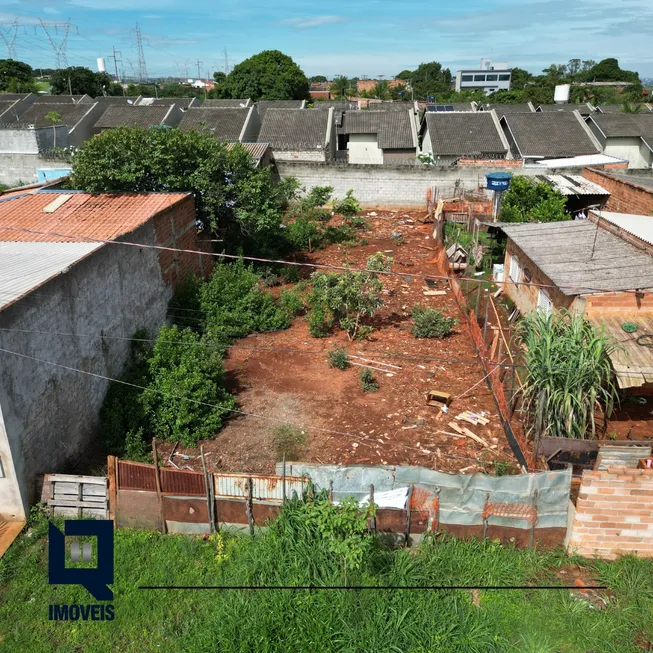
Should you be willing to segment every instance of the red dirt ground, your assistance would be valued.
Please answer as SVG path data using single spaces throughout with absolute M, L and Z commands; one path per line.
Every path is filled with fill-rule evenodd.
M 312 263 L 364 267 L 368 256 L 381 250 L 395 257 L 393 269 L 407 276 L 384 276 L 384 304 L 372 321 L 374 329 L 369 340 L 349 342 L 344 332 L 336 330 L 326 339 L 311 338 L 304 317 L 298 317 L 287 331 L 253 335 L 234 344 L 225 363 L 231 387 L 237 394 L 240 410 L 260 416 L 237 416 L 230 420 L 214 440 L 203 442 L 210 470 L 232 472 L 272 473 L 279 458 L 272 444 L 272 431 L 279 423 L 288 422 L 305 427 L 309 443 L 301 460 L 327 464 L 419 465 L 436 470 L 469 473 L 494 470 L 491 461 L 503 461 L 517 468 L 499 420 L 494 400 L 483 378 L 484 374 L 460 311 L 445 281 L 438 281 L 436 289 L 447 290 L 446 296 L 425 297 L 425 281 L 410 276 L 417 274 L 437 275 L 428 227 L 420 223 L 425 213 L 376 211 L 376 216 L 366 212 L 370 230 L 360 235 L 370 242 L 352 248 L 336 244 L 307 256 Z M 363 393 L 359 379 L 360 367 L 354 366 L 344 371 L 328 368 L 326 352 L 336 344 L 343 346 L 352 354 L 402 367 L 385 372 L 373 371 L 381 387 L 376 393 Z M 460 319 L 453 336 L 445 339 L 416 339 L 411 333 L 410 310 L 415 303 L 428 304 Z M 448 423 L 462 411 L 483 412 L 490 422 L 484 427 L 461 423 L 490 444 L 489 450 L 467 437 L 453 437 Z M 426 404 L 426 391 L 432 389 L 442 390 L 454 396 L 448 415 Z M 198 450 L 176 449 L 191 459 L 174 458 L 178 466 L 201 470 Z M 161 446 L 161 453 L 167 458 L 173 445 Z M 403 243 L 395 244 L 392 233 L 403 235 Z

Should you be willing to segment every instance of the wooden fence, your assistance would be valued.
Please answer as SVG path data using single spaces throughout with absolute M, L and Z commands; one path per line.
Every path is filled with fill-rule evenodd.
M 51 510 L 53 514 L 67 517 L 107 519 L 109 514 L 108 478 L 102 477 L 56 474 L 48 474 L 43 477 L 43 485 L 41 495 L 41 499 Z

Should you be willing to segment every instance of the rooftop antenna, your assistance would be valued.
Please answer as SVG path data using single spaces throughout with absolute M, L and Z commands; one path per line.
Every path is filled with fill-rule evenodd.
M 17 32 L 19 25 L 18 20 L 16 17 L 13 22 L 8 24 L 4 23 L 0 24 L 0 37 L 7 48 L 8 59 L 16 59 L 16 53 L 15 44 Z
M 68 37 L 71 26 L 70 20 L 63 23 L 46 23 L 39 18 L 40 24 L 46 35 L 55 53 L 56 68 L 68 68 L 67 53 L 66 54 Z M 58 28 L 64 30 L 59 43 L 57 43 L 55 36 L 59 36 Z

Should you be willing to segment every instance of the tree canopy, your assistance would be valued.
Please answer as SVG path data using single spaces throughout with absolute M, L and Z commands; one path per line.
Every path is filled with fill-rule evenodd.
M 22 93 L 35 92 L 36 88 L 33 69 L 28 64 L 11 59 L 0 59 L 0 92 Z
M 328 80 L 326 76 L 322 75 L 315 75 L 311 77 L 310 76 L 309 81 L 311 83 L 326 83 Z
M 82 95 L 86 94 L 92 97 L 102 96 L 106 93 L 108 95 L 122 95 L 122 90 L 120 86 L 112 81 L 111 77 L 105 72 L 95 72 L 86 67 L 77 66 L 58 70 L 53 73 L 50 80 L 52 94 L 57 95 Z
M 501 205 L 500 220 L 506 222 L 548 222 L 568 220 L 572 217 L 566 212 L 566 198 L 544 181 L 536 184 L 528 177 L 520 175 L 513 177 L 510 188 L 504 193 Z
M 302 70 L 290 57 L 277 50 L 267 50 L 253 56 L 236 65 L 223 82 L 222 96 L 236 98 L 250 98 L 254 101 L 263 100 L 296 100 L 309 99 L 309 82 Z
M 443 68 L 439 62 L 421 63 L 415 71 L 404 70 L 396 77 L 405 80 L 410 81 L 414 94 L 415 99 L 425 100 L 430 96 L 437 96 L 443 94 L 449 94 L 451 90 L 452 73 L 448 68 Z

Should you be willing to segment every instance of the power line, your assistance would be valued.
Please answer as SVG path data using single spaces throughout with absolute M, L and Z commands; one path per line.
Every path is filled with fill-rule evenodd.
M 39 18 L 40 24 L 48 39 L 53 49 L 55 56 L 57 68 L 68 68 L 67 54 L 66 50 L 69 33 L 71 26 L 70 20 L 62 23 L 46 23 Z M 58 44 L 52 32 L 53 28 L 57 36 L 59 28 L 63 29 L 63 35 Z
M 66 239 L 73 242 L 90 242 L 102 244 L 118 245 L 198 255 L 229 259 L 288 266 L 313 268 L 319 270 L 332 270 L 352 272 L 363 272 L 368 270 L 364 268 L 292 261 L 281 259 L 270 259 L 259 257 L 212 252 L 132 242 L 123 240 L 110 240 L 93 238 L 89 236 L 75 235 L 49 231 L 40 231 L 32 229 L 0 225 L 0 230 L 16 231 L 41 236 L 49 236 Z M 424 280 L 464 281 L 480 284 L 487 283 L 487 280 L 434 274 L 424 274 L 409 272 L 386 271 L 378 270 L 374 274 L 407 278 L 416 278 Z M 599 292 L 615 292 L 614 289 L 599 288 L 586 286 L 580 287 L 562 284 L 558 285 L 518 281 L 510 280 L 514 285 L 541 288 L 574 290 L 583 295 L 590 291 Z M 652 290 L 619 290 L 623 293 L 639 295 L 653 294 Z M 17 195 L 6 201 L 18 199 L 24 195 Z

